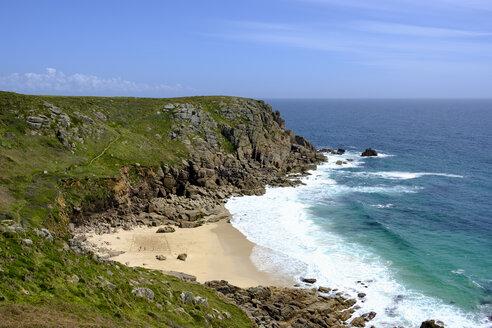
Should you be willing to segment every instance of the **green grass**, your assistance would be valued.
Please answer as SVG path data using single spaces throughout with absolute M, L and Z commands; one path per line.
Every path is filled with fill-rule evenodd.
M 239 308 L 223 301 L 211 290 L 203 286 L 184 282 L 156 271 L 109 265 L 95 260 L 92 255 L 78 255 L 70 251 L 63 251 L 63 243 L 68 237 L 69 216 L 75 206 L 97 205 L 111 200 L 114 192 L 113 188 L 124 166 L 134 166 L 130 173 L 132 182 L 137 183 L 146 176 L 138 171 L 138 166 L 151 169 L 161 165 L 176 166 L 190 155 L 183 144 L 168 137 L 174 123 L 172 114 L 163 110 L 166 104 L 189 103 L 202 106 L 218 124 L 227 123 L 232 126 L 241 122 L 228 122 L 219 113 L 218 102 L 232 103 L 235 99 L 226 97 L 201 97 L 168 99 L 40 96 L 23 95 L 0 91 L 0 270 L 0 317 L 4 318 L 0 326 L 19 327 L 169 327 L 179 325 L 190 327 L 252 327 L 252 323 Z M 57 125 L 53 124 L 44 129 L 36 130 L 27 124 L 27 116 L 51 115 L 45 102 L 60 108 L 71 120 L 70 130 L 83 137 L 83 142 L 73 140 L 75 147 L 67 147 L 56 137 Z M 181 304 L 179 294 L 183 291 L 190 291 L 197 295 L 208 298 L 210 307 Z M 132 295 L 132 281 L 139 281 L 139 287 L 149 287 L 156 295 L 153 302 Z M 54 244 L 36 236 L 30 228 L 44 226 L 58 233 Z M 1 223 L 5 218 L 25 227 L 28 232 L 11 233 Z M 217 130 L 223 153 L 235 152 L 233 145 Z M 212 308 L 230 313 L 233 319 L 214 320 Z M 33 245 L 23 245 L 24 238 L 32 239 Z M 78 282 L 68 282 L 75 274 L 80 278 Z M 98 112 L 107 116 L 106 122 L 98 117 Z M 113 288 L 104 285 L 105 280 L 111 282 Z M 199 134 L 187 137 L 205 137 Z M 81 133 L 89 128 L 90 133 Z
M 171 166 L 179 163 L 189 155 L 186 147 L 178 141 L 170 139 L 167 134 L 171 132 L 174 121 L 171 113 L 162 109 L 167 104 L 190 103 L 203 108 L 218 124 L 227 123 L 233 126 L 238 122 L 229 122 L 220 115 L 218 102 L 232 103 L 234 99 L 226 97 L 191 97 L 167 99 L 147 98 L 126 98 L 43 96 L 24 95 L 7 92 L 0 92 L 0 187 L 1 185 L 0 215 L 36 226 L 41 225 L 51 215 L 56 204 L 55 200 L 60 192 L 59 181 L 67 179 L 81 180 L 118 177 L 123 166 L 137 163 L 142 166 L 152 168 L 164 163 Z M 45 102 L 60 108 L 71 120 L 70 130 L 78 129 L 80 135 L 85 137 L 83 143 L 75 141 L 75 149 L 66 148 L 56 137 L 56 127 L 53 123 L 48 129 L 35 130 L 26 123 L 27 116 L 50 115 L 50 111 Z M 235 152 L 233 145 L 217 130 L 217 135 L 225 153 Z M 81 131 L 88 126 L 101 132 L 86 137 Z M 97 117 L 96 112 L 102 113 L 107 117 L 107 121 L 102 121 Z M 95 124 L 89 124 L 81 115 L 88 117 L 93 120 Z M 33 130 L 40 133 L 36 135 L 30 134 Z M 202 134 L 195 135 L 204 138 Z
M 4 272 L 0 274 L 0 312 L 14 305 L 19 306 L 25 305 L 40 311 L 57 311 L 60 319 L 71 316 L 73 320 L 93 318 L 103 322 L 94 326 L 139 327 L 170 327 L 170 322 L 189 327 L 252 327 L 251 322 L 240 309 L 223 301 L 210 289 L 198 284 L 187 283 L 170 276 L 163 275 L 160 271 L 106 264 L 95 260 L 92 255 L 78 255 L 70 251 L 64 251 L 62 242 L 49 242 L 31 233 L 14 233 L 4 230 L 0 235 L 0 267 Z M 208 298 L 209 307 L 198 305 L 183 305 L 179 296 L 182 291 L 191 291 L 196 296 Z M 137 297 L 131 293 L 136 281 L 136 287 L 148 287 L 156 294 L 153 301 Z M 223 319 L 206 317 L 215 313 L 213 309 L 229 312 L 233 318 L 229 319 L 222 315 Z M 25 245 L 21 239 L 29 238 L 33 241 L 33 245 Z M 78 283 L 73 280 L 74 276 L 78 276 Z M 162 311 L 157 304 L 162 305 Z

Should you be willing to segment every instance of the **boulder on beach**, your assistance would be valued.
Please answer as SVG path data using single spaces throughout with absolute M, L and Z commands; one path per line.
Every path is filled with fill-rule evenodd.
M 170 233 L 175 232 L 175 229 L 173 227 L 169 226 L 164 226 L 166 227 L 161 227 L 155 232 L 158 233 Z
M 160 261 L 162 261 L 166 260 L 166 256 L 162 255 L 156 255 L 155 258 Z
M 187 258 L 187 254 L 185 253 L 181 253 L 183 254 L 179 254 L 177 257 L 178 260 L 185 261 Z
M 377 151 L 371 148 L 368 148 L 360 155 L 364 157 L 378 156 L 378 155 Z

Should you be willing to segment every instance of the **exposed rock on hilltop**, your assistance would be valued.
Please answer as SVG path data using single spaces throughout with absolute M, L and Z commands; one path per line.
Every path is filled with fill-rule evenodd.
M 211 109 L 195 103 L 169 104 L 162 111 L 173 117 L 173 122 L 167 135 L 172 139 L 184 144 L 190 155 L 175 165 L 160 165 L 152 168 L 127 165 L 121 169 L 121 178 L 114 182 L 114 194 L 101 203 L 82 204 L 82 210 L 73 212 L 72 219 L 78 226 L 95 228 L 98 232 L 104 232 L 113 227 L 122 227 L 140 224 L 148 225 L 175 224 L 184 227 L 194 227 L 205 221 L 215 221 L 229 216 L 222 205 L 223 199 L 232 195 L 247 194 L 263 194 L 267 184 L 288 186 L 300 183 L 286 178 L 285 174 L 305 171 L 314 168 L 323 157 L 308 141 L 288 130 L 284 130 L 285 124 L 278 112 L 273 112 L 270 106 L 263 102 L 237 98 L 230 98 L 228 102 L 220 101 Z M 73 180 L 67 180 L 66 184 L 74 184 Z

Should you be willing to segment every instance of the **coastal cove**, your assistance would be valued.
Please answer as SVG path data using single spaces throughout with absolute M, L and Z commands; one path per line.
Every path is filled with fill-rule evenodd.
M 449 327 L 488 327 L 490 296 L 489 259 L 483 256 L 490 245 L 487 201 L 466 203 L 470 186 L 487 189 L 490 185 L 486 167 L 489 158 L 466 138 L 463 145 L 454 137 L 449 145 L 438 138 L 468 134 L 455 122 L 465 116 L 458 110 L 445 113 L 448 120 L 430 130 L 435 103 L 422 112 L 423 104 L 386 102 L 272 101 L 289 118 L 287 124 L 278 112 L 265 102 L 236 97 L 201 97 L 166 99 L 27 96 L 1 92 L 2 121 L 11 122 L 3 136 L 2 186 L 1 225 L 0 273 L 4 276 L 0 292 L 0 310 L 16 320 L 23 320 L 17 306 L 33 306 L 29 311 L 43 311 L 45 297 L 54 297 L 49 306 L 58 310 L 60 320 L 85 321 L 63 312 L 63 308 L 90 310 L 96 320 L 115 320 L 115 326 L 151 321 L 154 326 L 220 327 L 278 326 L 306 327 L 392 326 L 417 327 L 429 319 L 442 320 Z M 475 109 L 484 116 L 473 124 L 475 134 L 487 140 L 489 120 L 484 104 Z M 452 150 L 475 150 L 475 161 L 458 162 Z M 416 109 L 416 115 L 392 118 L 402 105 Z M 421 131 L 403 130 L 408 122 L 434 132 L 430 137 Z M 367 146 L 378 150 L 378 157 L 361 157 Z M 317 151 L 323 148 L 345 148 L 335 153 Z M 471 222 L 482 215 L 484 219 L 475 230 Z M 38 161 L 26 161 L 36 149 Z M 427 322 L 428 327 L 438 327 L 440 322 Z M 315 141 L 314 147 L 302 134 Z M 117 312 L 116 319 L 106 319 Z

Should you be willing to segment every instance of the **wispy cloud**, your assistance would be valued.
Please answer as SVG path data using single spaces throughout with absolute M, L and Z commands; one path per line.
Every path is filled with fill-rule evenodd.
M 67 75 L 58 71 L 54 68 L 46 68 L 45 73 L 13 73 L 9 75 L 0 76 L 0 89 L 9 91 L 24 92 L 28 93 L 32 92 L 60 94 L 92 94 L 123 95 L 164 95 L 180 93 L 193 90 L 178 84 L 172 85 L 139 83 L 123 79 L 119 77 L 104 78 L 89 74 L 77 73 L 71 75 Z
M 342 1 L 338 0 L 295 0 L 299 2 L 314 3 L 332 6 L 358 8 L 366 10 L 383 11 L 404 11 L 410 9 L 418 10 L 419 9 L 440 8 L 444 10 L 477 10 L 492 11 L 492 2 L 488 0 L 435 0 L 431 1 L 425 0 L 373 0 L 369 1 L 365 0 L 346 0 Z
M 297 28 L 294 26 L 289 24 L 269 22 L 251 21 L 243 20 L 239 20 L 237 21 L 228 21 L 229 24 L 233 26 L 241 28 L 254 29 L 280 30 L 283 31 L 295 30 Z
M 322 51 L 342 53 L 349 57 L 353 56 L 378 58 L 390 56 L 401 58 L 406 56 L 409 60 L 418 60 L 424 58 L 441 58 L 449 59 L 453 56 L 467 54 L 467 58 L 492 57 L 492 45 L 488 40 L 492 33 L 479 32 L 460 29 L 451 29 L 435 27 L 389 23 L 382 21 L 361 21 L 325 24 L 305 24 L 301 27 L 291 24 L 271 24 L 267 22 L 242 22 L 227 22 L 226 32 L 209 33 L 207 36 L 223 38 L 244 42 L 264 43 L 273 46 L 283 46 Z M 398 38 L 391 37 L 396 34 Z
M 372 22 L 368 21 L 366 22 L 360 22 L 352 25 L 362 30 L 376 33 L 391 34 L 423 37 L 444 38 L 452 38 L 475 37 L 492 36 L 492 33 L 465 30 L 423 26 L 400 24 L 380 22 Z

